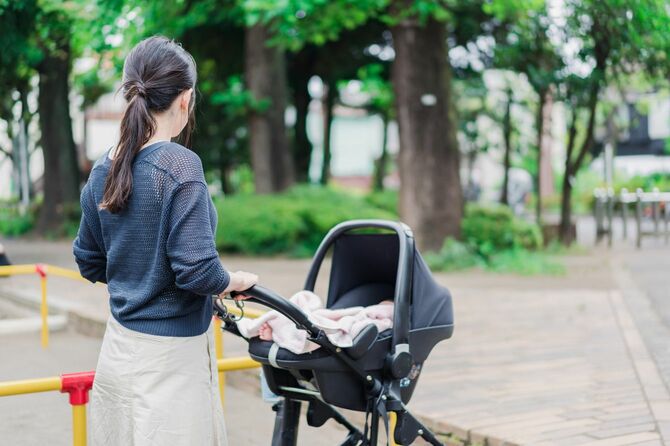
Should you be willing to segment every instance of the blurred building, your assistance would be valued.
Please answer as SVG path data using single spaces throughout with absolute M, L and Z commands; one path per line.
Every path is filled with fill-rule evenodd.
M 670 172 L 670 127 L 670 97 L 666 94 L 655 93 L 648 95 L 643 95 L 627 103 L 620 107 L 621 131 L 614 149 L 613 166 L 613 171 L 626 176 L 643 175 L 662 172 Z M 604 142 L 606 135 L 602 130 L 598 138 L 600 142 L 594 148 L 594 161 L 591 167 L 596 170 L 605 170 Z

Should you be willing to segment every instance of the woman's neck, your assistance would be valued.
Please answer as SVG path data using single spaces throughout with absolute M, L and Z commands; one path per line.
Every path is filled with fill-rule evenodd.
M 172 122 L 170 122 L 168 118 L 169 112 L 161 115 L 155 115 L 154 118 L 156 122 L 156 129 L 153 136 L 143 145 L 141 149 L 157 142 L 162 141 L 170 141 L 172 138 Z
M 167 112 L 153 115 L 156 125 L 154 135 L 139 149 L 141 150 L 155 143 L 162 141 L 171 141 L 174 130 L 174 113 L 170 111 Z M 118 147 L 114 147 L 109 153 L 108 156 L 110 159 L 114 159 L 115 153 Z

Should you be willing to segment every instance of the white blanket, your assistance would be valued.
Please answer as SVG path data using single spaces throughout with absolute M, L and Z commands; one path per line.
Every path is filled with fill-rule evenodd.
M 291 297 L 290 301 L 302 309 L 307 315 L 312 323 L 324 331 L 330 341 L 336 346 L 345 348 L 352 346 L 353 340 L 367 325 L 375 324 L 380 332 L 393 327 L 393 301 L 383 301 L 379 304 L 366 307 L 359 306 L 335 310 L 325 309 L 320 298 L 312 292 L 306 291 L 300 291 Z M 247 338 L 258 336 L 265 340 L 270 340 L 296 354 L 301 354 L 318 349 L 320 346 L 308 340 L 306 331 L 297 328 L 294 323 L 280 313 L 273 310 L 256 319 L 245 318 L 236 323 L 241 334 Z

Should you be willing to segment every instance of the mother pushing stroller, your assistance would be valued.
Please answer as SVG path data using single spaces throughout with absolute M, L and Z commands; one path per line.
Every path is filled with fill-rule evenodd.
M 119 143 L 97 161 L 81 194 L 82 219 L 73 250 L 82 275 L 90 281 L 108 283 L 111 310 L 97 366 L 90 407 L 91 444 L 99 445 L 226 445 L 226 440 L 210 324 L 212 316 L 211 296 L 232 291 L 244 291 L 257 282 L 257 276 L 244 272 L 228 273 L 220 263 L 214 241 L 217 216 L 207 188 L 200 159 L 195 153 L 170 140 L 179 136 L 188 144 L 193 118 L 196 71 L 194 60 L 179 44 L 162 37 L 152 37 L 141 42 L 132 50 L 125 61 L 122 90 L 128 104 L 122 119 Z

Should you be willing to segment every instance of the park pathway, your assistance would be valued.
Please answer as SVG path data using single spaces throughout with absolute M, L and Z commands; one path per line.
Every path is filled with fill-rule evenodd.
M 457 326 L 452 339 L 439 345 L 430 356 L 410 406 L 442 433 L 451 433 L 456 440 L 493 445 L 670 445 L 670 396 L 667 385 L 669 362 L 667 326 L 656 302 L 669 292 L 670 274 L 648 271 L 648 277 L 636 274 L 636 268 L 644 268 L 653 256 L 666 259 L 668 251 L 660 248 L 639 253 L 635 261 L 626 248 L 613 252 L 597 247 L 591 254 L 565 256 L 567 275 L 559 277 L 524 277 L 490 274 L 475 271 L 437 275 L 439 281 L 450 288 L 454 296 Z M 105 287 L 54 279 L 49 282 L 51 304 L 69 310 L 71 323 L 92 334 L 98 334 L 108 314 Z M 264 284 L 286 295 L 301 288 L 309 260 L 228 258 L 223 261 L 230 269 L 245 269 L 259 273 Z M 69 244 L 21 241 L 6 243 L 10 255 L 16 263 L 46 262 L 73 268 Z M 38 282 L 32 276 L 0 280 L 0 298 L 12 296 L 23 300 L 38 299 Z M 226 354 L 240 354 L 244 346 L 232 337 L 226 337 Z M 663 290 L 658 300 L 648 294 L 658 289 Z

